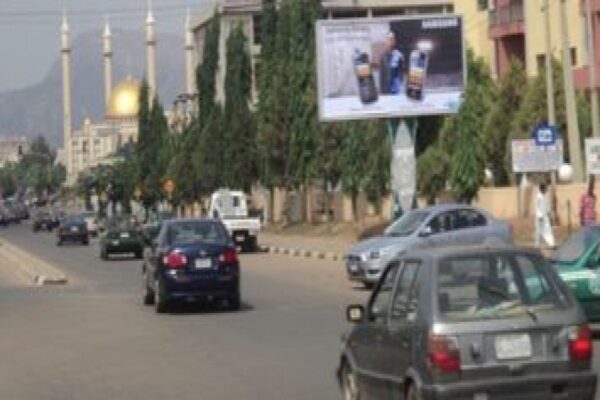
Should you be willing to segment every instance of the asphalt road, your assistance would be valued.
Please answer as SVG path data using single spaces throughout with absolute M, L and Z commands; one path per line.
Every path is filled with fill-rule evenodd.
M 73 282 L 66 287 L 23 287 L 7 273 L 0 273 L 0 398 L 24 400 L 113 399 L 241 399 L 250 400 L 337 399 L 339 394 L 334 377 L 340 346 L 340 337 L 347 326 L 344 320 L 344 306 L 350 302 L 363 301 L 368 293 L 349 286 L 339 263 L 260 254 L 241 256 L 243 309 L 239 312 L 224 312 L 208 307 L 185 307 L 172 314 L 160 315 L 141 304 L 140 261 L 123 259 L 101 262 L 96 239 L 89 247 L 75 246 L 55 247 L 54 235 L 43 233 L 33 234 L 28 224 L 0 231 L 1 237 L 54 264 L 68 274 Z

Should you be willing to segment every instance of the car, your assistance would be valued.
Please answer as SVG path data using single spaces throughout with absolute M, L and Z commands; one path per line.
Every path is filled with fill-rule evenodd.
M 46 211 L 38 211 L 35 216 L 33 221 L 32 228 L 33 232 L 37 232 L 41 230 L 52 231 L 55 226 L 55 221 L 53 217 L 50 212 Z
M 147 247 L 151 247 L 152 243 L 157 237 L 160 231 L 163 222 L 155 221 L 153 222 L 147 223 L 142 226 L 141 234 L 144 241 L 144 245 Z
M 78 242 L 84 245 L 89 245 L 89 233 L 87 230 L 87 226 L 84 219 L 79 215 L 68 215 L 62 219 L 57 230 L 57 246 L 61 246 L 64 242 Z
M 100 240 L 100 258 L 104 260 L 108 260 L 111 254 L 121 254 L 132 253 L 136 258 L 140 259 L 143 257 L 144 243 L 143 237 L 130 221 L 117 218 L 109 221 L 105 232 Z
M 164 221 L 159 234 L 149 250 L 145 255 L 142 271 L 143 272 L 144 304 L 154 304 L 156 312 L 166 312 L 173 303 L 182 301 L 223 300 L 231 310 L 238 310 L 241 304 L 240 285 L 240 265 L 235 246 L 224 225 L 219 220 L 205 219 L 181 219 Z
M 99 232 L 98 218 L 97 218 L 96 214 L 92 211 L 86 211 L 81 213 L 81 215 L 84 219 L 86 223 L 88 231 L 92 237 L 97 237 Z
M 371 288 L 379 279 L 386 264 L 398 254 L 410 248 L 419 247 L 432 247 L 452 245 L 472 245 L 481 244 L 492 238 L 500 242 L 513 243 L 512 228 L 508 223 L 495 219 L 485 211 L 474 207 L 460 204 L 445 204 L 422 209 L 412 210 L 406 213 L 387 228 L 382 235 L 370 238 L 356 244 L 349 249 L 345 257 L 347 275 L 350 280 L 363 283 L 366 287 Z
M 560 276 L 572 291 L 582 306 L 589 320 L 596 323 L 600 322 L 600 224 L 581 228 L 569 236 L 565 242 L 552 252 L 548 256 Z
M 406 399 L 410 400 L 483 399 L 567 399 L 590 400 L 595 398 L 597 378 L 591 367 L 593 347 L 592 334 L 582 309 L 559 276 L 539 251 L 499 245 L 408 250 L 388 265 L 366 305 L 352 305 L 347 308 L 347 319 L 355 324 L 343 338 L 337 378 L 345 399 Z

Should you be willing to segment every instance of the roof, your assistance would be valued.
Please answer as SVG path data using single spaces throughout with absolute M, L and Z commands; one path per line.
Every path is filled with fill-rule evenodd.
M 438 259 L 456 256 L 480 255 L 500 253 L 513 253 L 542 256 L 541 252 L 537 249 L 516 246 L 511 244 L 506 244 L 494 241 L 483 245 L 461 246 L 432 247 L 411 249 L 401 254 L 399 258 L 405 259 L 410 258 L 421 258 Z
M 458 209 L 473 209 L 486 214 L 488 213 L 477 207 L 471 205 L 458 203 L 442 203 L 444 204 L 439 204 L 424 208 L 418 210 L 433 212 L 439 212 L 450 211 Z

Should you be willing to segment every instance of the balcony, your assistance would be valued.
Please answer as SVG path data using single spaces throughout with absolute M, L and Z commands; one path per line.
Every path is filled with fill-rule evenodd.
M 513 1 L 505 6 L 501 6 L 489 11 L 489 35 L 492 39 L 496 39 L 507 36 L 518 35 L 524 35 L 525 31 L 524 18 L 524 7 L 522 1 Z

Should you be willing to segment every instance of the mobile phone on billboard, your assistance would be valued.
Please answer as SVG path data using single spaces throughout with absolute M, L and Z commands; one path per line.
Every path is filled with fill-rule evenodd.
M 369 104 L 378 100 L 378 94 L 368 53 L 362 52 L 357 49 L 353 55 L 353 60 L 356 78 L 357 79 L 358 89 L 360 101 L 364 104 Z
M 422 50 L 416 49 L 411 52 L 409 62 L 408 80 L 406 90 L 407 97 L 419 101 L 423 99 L 423 92 L 426 78 L 429 59 L 428 53 Z

